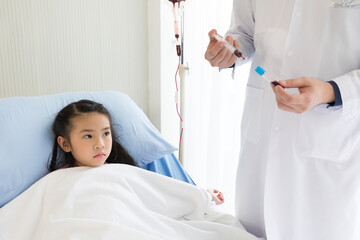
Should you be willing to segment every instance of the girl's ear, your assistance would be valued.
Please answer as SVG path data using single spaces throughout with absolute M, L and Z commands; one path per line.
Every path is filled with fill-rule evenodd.
M 69 152 L 71 151 L 70 146 L 68 142 L 64 137 L 60 136 L 57 139 L 57 141 L 60 146 L 65 152 Z

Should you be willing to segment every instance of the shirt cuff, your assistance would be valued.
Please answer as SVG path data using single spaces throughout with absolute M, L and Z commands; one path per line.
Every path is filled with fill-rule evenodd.
M 342 99 L 340 91 L 338 86 L 335 81 L 330 80 L 332 81 L 328 81 L 328 82 L 333 88 L 335 96 L 335 102 L 329 103 L 328 106 L 329 107 L 341 106 L 342 104 Z

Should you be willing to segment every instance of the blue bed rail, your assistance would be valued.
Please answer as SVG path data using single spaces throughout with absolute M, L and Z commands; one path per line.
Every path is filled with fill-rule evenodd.
M 170 177 L 186 182 L 191 184 L 196 185 L 192 179 L 188 174 L 183 168 L 180 163 L 176 157 L 173 153 L 171 153 L 142 167 L 144 169 L 151 171 Z

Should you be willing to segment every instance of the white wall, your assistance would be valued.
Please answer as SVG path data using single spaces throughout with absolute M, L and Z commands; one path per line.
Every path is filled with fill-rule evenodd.
M 0 0 L 0 97 L 43 95 L 60 92 L 83 91 L 119 90 L 127 94 L 148 114 L 149 110 L 148 27 L 148 14 L 147 10 L 148 0 Z
M 152 122 L 161 132 L 166 139 L 177 147 L 179 143 L 179 119 L 174 101 L 175 89 L 175 74 L 178 61 L 175 51 L 172 6 L 169 0 L 11 0 L 0 0 L 0 97 L 45 95 L 60 92 L 116 90 L 126 93 L 142 108 Z

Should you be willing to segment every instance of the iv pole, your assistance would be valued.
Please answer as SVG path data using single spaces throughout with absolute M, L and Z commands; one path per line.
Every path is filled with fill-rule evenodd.
M 188 67 L 184 65 L 184 14 L 183 5 L 181 5 L 181 1 L 185 2 L 185 0 L 168 0 L 173 3 L 173 7 L 175 22 L 174 21 L 175 32 L 175 36 L 178 42 L 180 34 L 180 44 L 177 44 L 176 48 L 178 57 L 180 57 L 178 73 L 180 77 L 180 111 L 179 115 L 180 119 L 180 133 L 179 154 L 179 160 L 181 164 L 184 164 L 184 157 L 185 153 L 184 140 L 185 139 L 183 129 L 184 131 L 185 108 L 185 101 L 186 75 L 188 72 Z M 178 25 L 176 17 L 176 5 L 177 3 L 181 13 L 180 15 L 181 17 L 181 31 L 179 35 L 178 30 Z M 176 94 L 176 103 L 178 103 L 178 98 Z
M 184 65 L 184 11 L 182 11 L 181 20 L 181 57 L 179 70 L 180 82 L 180 113 L 182 117 L 183 121 L 180 122 L 180 132 L 182 128 L 183 129 L 184 129 L 185 114 L 185 98 L 186 80 L 186 76 L 188 73 L 188 67 Z M 184 148 L 185 138 L 184 130 L 182 133 L 181 139 L 182 137 L 180 148 L 179 150 L 181 154 L 180 153 L 180 158 L 179 160 L 181 164 L 184 164 L 185 146 Z

